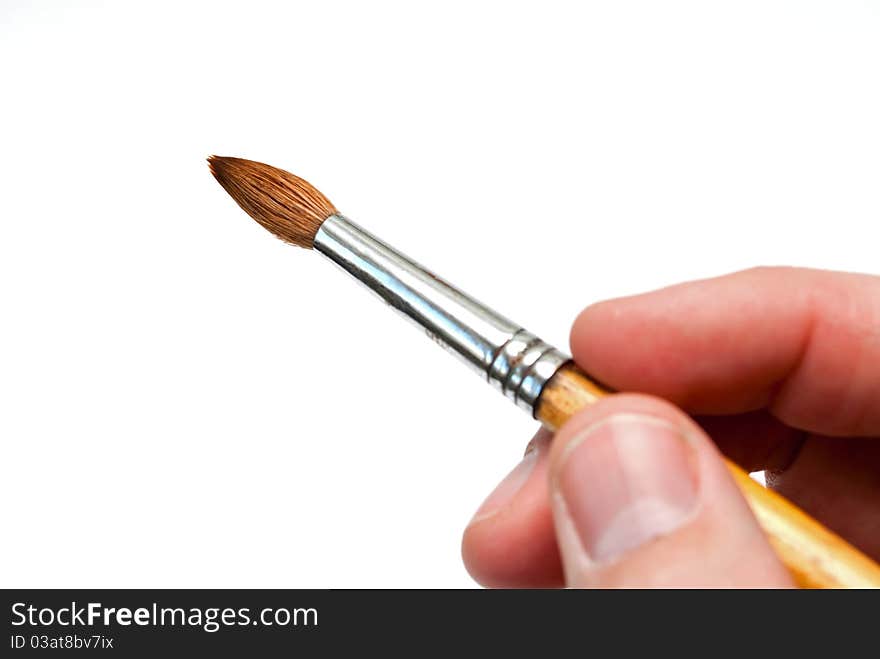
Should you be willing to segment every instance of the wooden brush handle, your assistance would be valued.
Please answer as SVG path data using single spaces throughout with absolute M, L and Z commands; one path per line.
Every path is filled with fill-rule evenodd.
M 727 459 L 727 465 L 774 549 L 801 588 L 880 588 L 880 566 L 781 496 L 757 483 L 743 469 Z M 576 411 L 610 393 L 591 379 L 572 362 L 560 368 L 545 386 L 537 406 L 536 417 L 552 430 L 556 430 Z

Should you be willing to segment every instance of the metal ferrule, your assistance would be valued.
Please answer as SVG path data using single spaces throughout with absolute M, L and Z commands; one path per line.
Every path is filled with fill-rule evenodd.
M 534 416 L 536 403 L 547 380 L 570 358 L 517 325 L 454 287 L 341 215 L 335 214 L 325 220 L 314 238 L 314 248 L 331 259 L 367 286 L 398 311 L 421 327 L 431 339 L 462 359 L 519 406 Z

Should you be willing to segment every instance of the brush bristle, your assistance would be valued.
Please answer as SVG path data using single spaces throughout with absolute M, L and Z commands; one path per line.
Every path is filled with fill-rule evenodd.
M 306 248 L 312 248 L 315 235 L 323 222 L 337 211 L 331 202 L 319 191 L 306 181 L 288 172 L 257 162 L 239 158 L 211 156 L 208 160 L 210 170 L 220 184 L 247 213 L 262 226 L 284 241 Z

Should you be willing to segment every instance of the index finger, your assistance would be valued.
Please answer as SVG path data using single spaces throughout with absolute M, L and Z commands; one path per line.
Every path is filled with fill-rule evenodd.
M 574 323 L 571 335 L 572 352 L 579 365 L 607 385 L 623 391 L 638 391 L 661 396 L 696 414 L 731 414 L 767 408 L 784 423 L 818 434 L 862 436 L 880 434 L 880 278 L 866 275 L 793 268 L 759 268 L 712 279 L 687 283 L 636 296 L 599 303 L 584 310 Z

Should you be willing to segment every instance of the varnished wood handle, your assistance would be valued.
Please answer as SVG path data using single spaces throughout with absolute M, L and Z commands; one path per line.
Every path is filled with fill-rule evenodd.
M 728 467 L 768 537 L 769 541 L 800 587 L 807 588 L 880 588 L 880 566 L 844 540 L 807 515 L 783 497 L 757 483 L 742 469 L 732 462 L 726 461 Z M 570 363 L 562 367 L 545 386 L 536 409 L 536 417 L 552 430 L 559 428 L 575 411 L 593 403 L 610 392 L 591 379 L 574 364 Z

